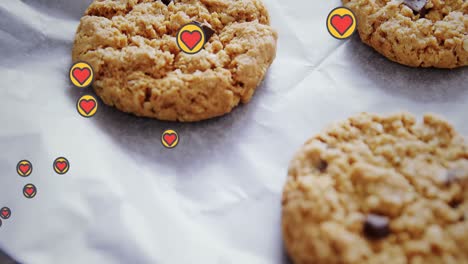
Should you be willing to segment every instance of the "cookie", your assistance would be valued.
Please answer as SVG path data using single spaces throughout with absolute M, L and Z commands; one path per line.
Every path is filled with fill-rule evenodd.
M 358 29 L 361 40 L 391 60 L 412 67 L 423 67 L 454 68 L 468 65 L 468 1 L 462 0 L 342 0 L 346 7 L 350 8 L 355 13 L 358 24 Z
M 107 104 L 126 112 L 141 116 L 174 121 L 197 121 L 223 115 L 229 112 L 241 102 L 245 103 L 249 102 L 275 57 L 276 51 L 277 34 L 269 24 L 269 14 L 261 0 L 163 0 L 96 0 L 88 8 L 78 27 L 72 53 L 72 61 L 85 61 L 91 64 L 95 72 L 93 87 L 97 95 Z M 193 22 L 197 22 L 212 30 L 208 40 L 201 51 L 193 55 L 182 52 L 177 45 L 176 36 L 180 27 Z
M 370 114 L 361 114 L 331 126 L 306 142 L 291 162 L 282 198 L 282 229 L 286 248 L 294 263 L 332 264 L 337 263 L 390 263 L 394 264 L 413 263 L 429 264 L 436 263 L 468 263 L 468 146 L 449 123 L 432 115 L 424 115 L 424 121 L 418 123 L 411 114 L 402 113 L 385 116 Z

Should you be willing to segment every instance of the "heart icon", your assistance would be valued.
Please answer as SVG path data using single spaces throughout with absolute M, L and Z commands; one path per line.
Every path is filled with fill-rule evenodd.
M 33 194 L 34 192 L 34 188 L 30 187 L 26 187 L 28 188 L 25 188 L 25 192 L 29 195 Z
M 30 199 L 36 196 L 37 192 L 37 191 L 36 187 L 32 184 L 28 183 L 30 184 L 26 184 L 23 188 L 23 194 L 26 198 Z
M 64 157 L 58 157 L 53 161 L 53 165 L 54 171 L 58 174 L 63 175 L 67 173 L 69 171 L 70 165 L 69 160 Z
M 59 171 L 63 172 L 67 166 L 67 163 L 65 162 L 56 162 L 56 167 Z
M 333 15 L 330 22 L 333 27 L 339 34 L 344 35 L 354 23 L 353 18 L 349 15 L 346 14 L 346 15 L 341 16 L 337 14 L 335 15 Z
M 78 68 L 73 69 L 72 74 L 73 77 L 82 85 L 90 78 L 91 74 L 91 72 L 89 68 L 80 68 L 76 67 Z
M 30 167 L 30 165 L 28 164 L 22 164 L 20 165 L 19 166 L 19 170 L 24 174 L 25 174 L 29 171 Z
M 3 207 L 1 210 L 0 216 L 1 218 L 6 220 L 6 219 L 10 218 L 11 214 L 11 212 L 10 208 L 7 207 Z
M 190 32 L 186 30 L 181 33 L 181 41 L 191 50 L 193 50 L 200 42 L 202 38 L 202 36 L 200 32 L 198 31 L 194 31 Z
M 22 160 L 17 163 L 16 170 L 19 176 L 26 177 L 27 177 L 32 173 L 33 167 L 31 163 L 27 160 Z
M 0 218 L 7 219 L 10 217 L 11 213 L 10 209 L 7 207 L 3 207 L 1 210 L 0 216 L 2 217 Z
M 28 187 L 25 189 L 25 193 L 29 195 L 30 196 L 34 193 L 34 189 L 32 187 Z
M 173 146 L 172 145 L 177 139 L 177 135 L 174 133 L 166 133 L 167 134 L 164 134 L 163 139 L 169 146 Z
M 87 114 L 89 114 L 96 106 L 96 102 L 94 100 L 90 99 L 84 99 L 80 101 L 79 105 L 82 110 Z

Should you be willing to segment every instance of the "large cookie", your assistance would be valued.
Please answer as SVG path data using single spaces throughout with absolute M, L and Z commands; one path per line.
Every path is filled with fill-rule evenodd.
M 282 222 L 285 245 L 294 263 L 332 264 L 337 263 L 358 264 L 369 263 L 413 264 L 468 263 L 468 145 L 447 122 L 431 115 L 425 115 L 423 123 L 417 123 L 413 116 L 406 114 L 384 116 L 362 114 L 334 125 L 307 141 L 291 162 L 282 200 Z
M 174 1 L 146 0 L 96 0 L 90 5 L 77 30 L 72 56 L 74 61 L 85 61 L 91 64 L 95 72 L 94 89 L 106 104 L 115 106 L 122 111 L 163 120 L 196 121 L 226 114 L 241 102 L 248 103 L 275 57 L 277 34 L 269 25 L 269 15 L 261 0 L 178 0 Z M 192 55 L 181 52 L 176 43 L 176 35 L 181 26 L 196 21 L 212 28 L 215 32 L 199 53 Z
M 353 10 L 357 18 L 358 24 L 358 30 L 362 41 L 371 46 L 389 59 L 408 66 L 419 67 L 453 68 L 468 65 L 468 1 L 463 0 L 342 0 L 345 5 Z

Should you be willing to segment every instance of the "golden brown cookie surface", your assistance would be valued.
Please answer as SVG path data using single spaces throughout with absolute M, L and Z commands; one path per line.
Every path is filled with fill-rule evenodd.
M 391 60 L 406 65 L 414 67 L 425 67 L 454 68 L 468 65 L 468 1 L 462 0 L 361 0 L 343 0 L 343 3 L 355 12 L 358 23 L 358 31 L 363 42 L 369 45 Z
M 268 13 L 261 0 L 176 0 L 167 5 L 160 1 L 148 0 L 96 0 L 90 6 L 81 20 L 76 36 L 72 55 L 73 61 L 86 61 L 92 65 L 95 73 L 94 89 L 106 104 L 112 105 L 123 111 L 137 115 L 165 120 L 196 121 L 226 114 L 241 102 L 247 103 L 264 77 L 276 54 L 277 33 L 270 27 Z M 215 32 L 199 53 L 191 55 L 180 52 L 176 42 L 176 35 L 181 26 L 196 21 L 210 26 Z
M 319 264 L 350 263 L 468 263 L 468 145 L 446 121 L 431 115 L 425 115 L 423 123 L 418 123 L 410 114 L 397 114 L 385 116 L 362 114 L 331 126 L 305 143 L 291 162 L 282 200 L 282 222 L 285 245 L 294 263 L 314 263 Z

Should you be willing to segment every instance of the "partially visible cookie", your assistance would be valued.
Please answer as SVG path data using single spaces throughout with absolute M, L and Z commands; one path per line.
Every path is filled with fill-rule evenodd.
M 402 64 L 414 67 L 454 68 L 468 65 L 468 1 L 464 0 L 342 0 L 346 7 L 350 8 L 356 15 L 358 23 L 358 31 L 363 42 L 371 46 L 376 50 L 391 60 Z
M 430 115 L 425 115 L 423 123 L 417 123 L 413 115 L 402 113 L 387 116 L 361 114 L 331 126 L 306 142 L 291 162 L 282 200 L 282 226 L 285 245 L 294 263 L 332 264 L 337 263 L 355 264 L 371 263 L 414 264 L 468 263 L 468 146 L 460 135 L 443 119 Z
M 266 8 L 260 0 L 126 0 L 95 0 L 89 7 L 81 21 L 76 34 L 72 55 L 73 61 L 86 61 L 92 65 L 95 73 L 94 89 L 106 104 L 114 106 L 123 111 L 142 116 L 175 121 L 197 121 L 226 114 L 241 102 L 247 104 L 264 77 L 276 54 L 277 34 L 269 24 L 269 16 Z M 210 28 L 210 38 L 201 51 L 193 55 L 186 54 L 180 51 L 176 42 L 177 31 L 184 25 L 193 22 L 198 22 Z

